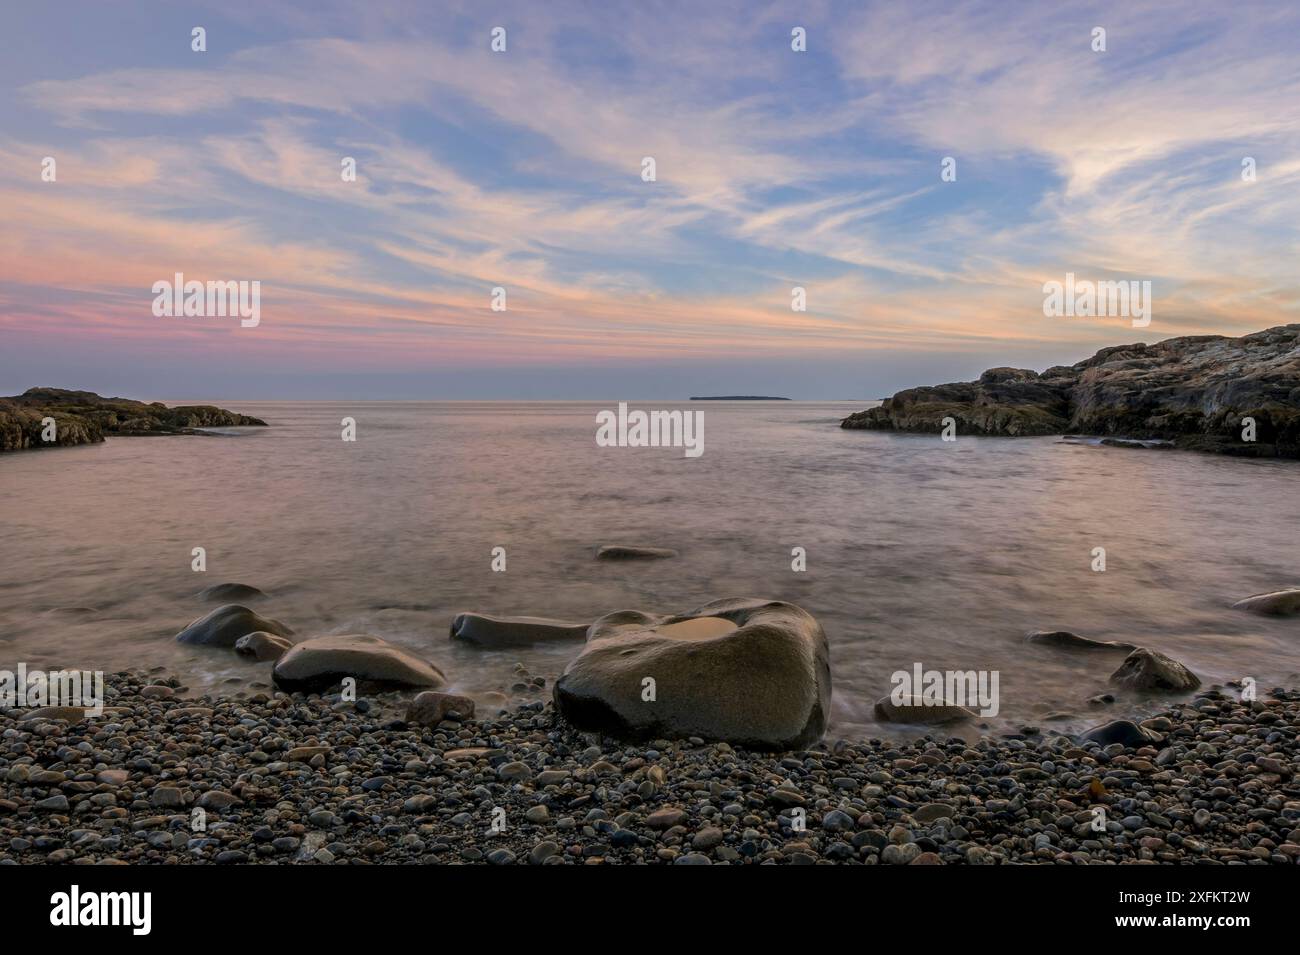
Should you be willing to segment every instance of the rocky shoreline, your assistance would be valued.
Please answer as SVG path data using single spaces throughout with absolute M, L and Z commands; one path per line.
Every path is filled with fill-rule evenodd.
M 1099 436 L 1126 447 L 1148 447 L 1142 442 L 1165 441 L 1178 448 L 1252 457 L 1300 458 L 1300 324 L 1278 326 L 1243 337 L 1193 336 L 1107 348 L 1072 366 L 1055 366 L 1040 373 L 1029 369 L 997 368 L 985 372 L 978 381 L 906 389 L 885 400 L 881 406 L 849 415 L 840 427 L 940 434 L 948 417 L 954 422 L 956 435 L 1028 436 L 1065 434 Z
M 132 436 L 202 434 L 202 428 L 241 426 L 267 426 L 263 420 L 207 405 L 167 407 L 159 402 L 147 403 L 121 398 L 106 398 L 90 392 L 48 388 L 32 388 L 20 395 L 0 398 L 0 452 L 103 442 L 106 436 Z M 47 440 L 45 422 L 48 417 L 54 420 L 53 434 Z
M 387 692 L 347 702 L 336 694 L 260 694 L 248 699 L 185 698 L 185 689 L 155 673 L 123 672 L 107 677 L 107 711 L 96 720 L 62 719 L 13 710 L 0 714 L 0 864 L 462 863 L 609 864 L 1295 864 L 1300 855 L 1300 694 L 1276 689 L 1249 703 L 1213 687 L 1143 723 L 1131 745 L 1065 737 L 1027 726 L 1020 734 L 968 742 L 937 731 L 915 740 L 824 740 L 805 749 L 767 754 L 697 739 L 630 744 L 574 730 L 547 703 L 531 702 L 482 720 L 444 711 L 432 726 L 406 722 L 406 697 Z

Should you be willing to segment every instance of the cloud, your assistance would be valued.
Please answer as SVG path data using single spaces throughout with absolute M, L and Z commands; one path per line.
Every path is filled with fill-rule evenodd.
M 1041 315 L 1041 284 L 1066 272 L 1153 280 L 1158 296 L 1150 338 L 1195 331 L 1244 331 L 1293 318 L 1298 305 L 1293 224 L 1300 209 L 1300 69 L 1295 64 L 1296 12 L 1282 8 L 1104 4 L 1080 9 L 999 4 L 814 4 L 794 13 L 778 4 L 542 9 L 520 5 L 485 14 L 473 3 L 449 7 L 441 30 L 415 4 L 379 2 L 361 25 L 332 2 L 311 17 L 272 2 L 254 20 L 235 13 L 249 45 L 159 66 L 119 61 L 83 76 L 68 62 L 16 92 L 28 123 L 0 149 L 6 229 L 0 240 L 0 276 L 20 289 L 0 300 L 0 322 L 33 341 L 83 331 L 105 343 L 161 334 L 157 322 L 139 322 L 141 293 L 170 273 L 263 281 L 270 315 L 259 348 L 279 348 L 286 361 L 333 360 L 348 351 L 372 361 L 556 361 L 578 358 L 833 354 L 865 349 L 1083 348 L 1133 336 L 1110 319 L 1047 322 Z M 488 50 L 487 28 L 509 23 L 509 53 Z M 38 181 L 39 158 L 58 155 L 59 182 Z M 791 285 L 809 288 L 809 313 L 789 311 Z M 508 287 L 510 312 L 486 309 L 492 286 Z M 788 49 L 794 22 L 809 29 L 809 53 Z M 162 328 L 177 341 L 211 343 L 200 329 Z M 939 158 L 958 157 L 958 182 L 939 182 Z M 1258 159 L 1258 181 L 1241 181 L 1241 156 Z M 1107 53 L 1090 50 L 1092 27 L 1107 28 Z M 659 181 L 641 182 L 640 160 L 655 157 Z M 341 157 L 357 159 L 357 182 L 339 178 Z

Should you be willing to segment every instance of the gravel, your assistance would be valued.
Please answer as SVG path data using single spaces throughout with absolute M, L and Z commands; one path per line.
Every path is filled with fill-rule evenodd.
M 1117 863 L 1294 864 L 1300 857 L 1300 694 L 1279 689 L 1252 703 L 1212 688 L 1141 723 L 1146 737 L 1138 746 L 1089 742 L 1052 733 L 962 740 L 937 731 L 918 739 L 827 740 L 803 752 L 758 753 L 700 740 L 625 742 L 579 733 L 557 720 L 549 704 L 532 702 L 498 715 L 415 727 L 401 719 L 410 700 L 391 693 L 369 696 L 363 708 L 327 695 L 260 695 L 247 699 L 185 698 L 177 681 L 127 671 L 109 676 L 105 715 L 90 721 L 19 720 L 20 711 L 0 712 L 0 864 L 370 864 L 379 863 L 588 864 L 1113 864 Z

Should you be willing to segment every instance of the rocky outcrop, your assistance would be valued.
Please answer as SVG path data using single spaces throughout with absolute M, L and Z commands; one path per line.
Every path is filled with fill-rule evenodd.
M 1262 615 L 1273 616 L 1291 616 L 1300 615 L 1300 587 L 1292 587 L 1279 591 L 1250 596 L 1233 604 L 1234 608 Z
M 804 747 L 822 736 L 830 713 L 831 683 L 827 644 L 822 628 L 812 616 L 790 603 L 728 598 L 670 617 L 623 610 L 593 622 L 584 651 L 571 662 L 554 687 L 554 699 L 560 714 L 574 726 L 627 739 L 700 737 L 758 749 L 788 749 Z
M 1109 347 L 1072 366 L 1057 366 L 1040 373 L 1026 369 L 998 368 L 985 372 L 978 381 L 907 389 L 884 401 L 883 405 L 845 417 L 840 427 L 939 433 L 947 416 L 955 420 L 957 434 L 1019 436 L 1075 433 L 1113 438 L 1172 441 L 1175 447 L 1247 456 L 1300 458 L 1300 324 L 1290 324 L 1241 337 L 1197 336 L 1174 338 L 1151 345 L 1139 344 Z M 1242 437 L 1248 428 L 1243 419 L 1254 419 L 1254 441 Z
M 182 643 L 233 648 L 241 637 L 259 631 L 287 638 L 293 634 L 292 629 L 277 621 L 262 617 L 244 606 L 233 604 L 228 604 L 216 608 L 204 616 L 192 622 L 176 636 L 176 640 Z
M 337 685 L 345 678 L 350 677 L 362 683 L 394 688 L 439 687 L 446 682 L 441 671 L 427 662 L 380 638 L 364 634 L 343 634 L 312 638 L 296 645 L 278 659 L 272 671 L 272 679 L 277 687 L 287 692 L 318 692 Z
M 90 392 L 48 388 L 30 388 L 20 396 L 0 397 L 0 451 L 75 445 L 100 442 L 107 436 L 198 434 L 205 427 L 266 426 L 263 420 L 206 405 L 167 407 L 159 402 L 147 403 L 120 398 L 106 398 Z M 54 418 L 55 426 L 53 441 L 43 441 L 43 418 Z
M 1145 648 L 1139 648 L 1131 653 L 1110 677 L 1110 682 L 1130 689 L 1142 691 L 1177 692 L 1189 691 L 1200 686 L 1200 679 L 1182 664 L 1156 651 Z
M 587 636 L 588 624 L 570 622 L 538 617 L 500 617 L 471 613 L 463 613 L 455 616 L 450 629 L 450 639 L 486 649 L 521 646 L 558 641 L 581 641 Z

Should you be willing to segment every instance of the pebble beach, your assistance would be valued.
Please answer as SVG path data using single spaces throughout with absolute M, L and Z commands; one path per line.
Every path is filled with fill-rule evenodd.
M 1038 727 L 970 741 L 935 732 L 912 740 L 827 738 L 805 750 L 757 753 L 697 739 L 621 742 L 569 728 L 546 699 L 530 700 L 473 720 L 451 715 L 428 727 L 405 722 L 409 694 L 381 693 L 346 702 L 335 695 L 265 692 L 243 699 L 190 696 L 175 678 L 125 670 L 107 677 L 106 710 L 99 719 L 57 719 L 12 709 L 0 714 L 0 864 L 652 864 L 807 865 L 1102 864 L 1293 865 L 1300 856 L 1300 693 L 1275 689 L 1243 702 L 1232 687 L 1211 687 L 1143 722 L 1141 745 L 1101 744 Z

